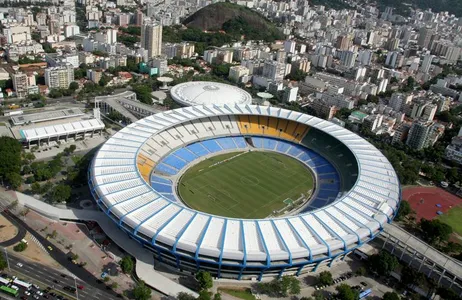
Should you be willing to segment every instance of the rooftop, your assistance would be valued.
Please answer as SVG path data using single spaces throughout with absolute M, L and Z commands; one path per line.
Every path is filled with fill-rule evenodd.
M 189 82 L 178 84 L 171 89 L 171 94 L 173 99 L 181 104 L 186 106 L 201 105 L 231 105 L 238 104 L 240 105 L 251 104 L 252 100 L 252 96 L 247 92 L 237 87 L 231 85 L 215 82 L 197 81 L 195 82 Z
M 61 119 L 70 118 L 84 115 L 84 112 L 79 108 L 72 108 L 68 109 L 53 111 L 48 111 L 39 113 L 19 115 L 11 117 L 11 120 L 15 126 L 22 125 L 30 123 L 36 123 L 54 120 Z

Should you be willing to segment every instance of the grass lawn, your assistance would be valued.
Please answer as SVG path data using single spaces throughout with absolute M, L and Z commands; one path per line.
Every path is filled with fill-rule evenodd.
M 452 207 L 449 211 L 438 217 L 440 221 L 449 225 L 453 228 L 453 231 L 462 236 L 462 220 L 461 215 L 462 217 L 462 206 Z
M 218 288 L 218 291 L 224 293 L 228 294 L 237 298 L 239 298 L 247 300 L 256 300 L 255 296 L 251 293 L 250 289 L 241 289 L 223 288 Z
M 250 152 L 235 152 L 216 156 L 199 163 L 186 171 L 179 182 L 178 188 L 180 196 L 185 203 L 194 209 L 217 215 L 239 218 L 265 218 L 273 212 L 286 206 L 283 201 L 289 198 L 295 200 L 313 188 L 313 176 L 309 169 L 295 159 L 282 154 L 267 152 L 254 151 Z

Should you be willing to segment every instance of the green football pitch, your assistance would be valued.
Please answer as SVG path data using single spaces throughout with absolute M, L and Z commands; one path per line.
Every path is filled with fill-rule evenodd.
M 200 162 L 187 170 L 180 180 L 178 186 L 179 195 L 186 204 L 193 209 L 221 216 L 240 218 L 264 218 L 270 215 L 273 211 L 278 210 L 300 197 L 302 193 L 306 195 L 308 191 L 313 190 L 314 178 L 308 168 L 298 161 L 285 155 L 269 152 L 251 151 L 253 152 L 236 152 L 218 155 Z

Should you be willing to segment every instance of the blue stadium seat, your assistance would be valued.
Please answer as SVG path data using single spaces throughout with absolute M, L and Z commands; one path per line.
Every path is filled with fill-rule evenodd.
M 291 144 L 283 141 L 279 140 L 276 148 L 276 151 L 283 153 L 284 153 L 290 148 Z
M 173 155 L 169 155 L 163 159 L 162 162 L 167 165 L 174 167 L 176 169 L 180 170 L 184 167 L 185 167 L 187 163 L 184 161 Z
M 263 139 L 259 137 L 252 137 L 252 141 L 254 146 L 257 148 L 263 148 Z
M 190 162 L 199 157 L 197 156 L 191 152 L 184 148 L 181 148 L 172 153 L 185 161 Z
M 292 145 L 292 147 L 289 151 L 288 154 L 294 157 L 296 157 L 301 154 L 304 149 L 301 147 L 296 145 Z
M 337 191 L 337 194 L 340 188 L 340 184 L 337 182 L 335 183 L 321 183 L 321 189 L 325 189 Z
M 323 165 L 317 165 L 315 168 L 317 173 L 331 173 L 336 172 L 335 168 L 330 164 L 327 164 Z
M 233 137 L 234 141 L 236 144 L 238 148 L 246 148 L 247 146 L 245 139 L 242 137 Z
M 319 180 L 327 180 L 325 179 L 333 180 L 337 182 L 339 182 L 339 177 L 337 173 L 318 173 L 317 175 Z
M 202 141 L 201 144 L 212 153 L 217 152 L 223 150 L 217 143 L 215 140 L 205 140 L 207 141 Z
M 220 138 L 216 139 L 216 140 L 221 147 L 225 150 L 236 149 L 237 147 L 232 138 L 226 137 L 224 138 Z
M 173 186 L 164 184 L 156 183 L 152 183 L 152 186 L 154 190 L 160 193 L 172 193 L 172 187 Z
M 178 170 L 176 170 L 169 166 L 162 163 L 161 163 L 156 166 L 155 171 L 167 174 L 168 175 L 174 175 L 178 173 Z
M 172 181 L 158 176 L 151 176 L 151 182 L 163 183 L 164 184 L 170 184 L 171 186 L 172 182 Z
M 186 148 L 190 150 L 192 152 L 199 157 L 206 155 L 210 153 L 210 151 L 205 148 L 200 142 L 199 142 L 187 146 Z
M 276 140 L 268 138 L 264 138 L 263 141 L 263 146 L 265 149 L 274 150 L 274 149 L 276 146 Z
M 177 202 L 177 201 L 174 195 L 169 193 L 162 193 L 160 194 L 173 202 Z

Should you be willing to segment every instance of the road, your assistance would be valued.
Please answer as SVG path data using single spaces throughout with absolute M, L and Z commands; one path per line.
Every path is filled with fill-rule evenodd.
M 18 230 L 18 232 L 16 236 L 9 240 L 0 243 L 1 248 L 2 247 L 8 247 L 13 245 L 19 242 L 25 237 L 26 233 L 26 232 L 25 228 L 19 225 L 14 218 L 11 217 L 9 213 L 2 211 L 1 215 L 4 217 L 15 226 Z
M 115 292 L 106 289 L 105 285 L 97 282 L 98 279 L 91 273 L 86 270 L 86 269 L 75 264 L 70 261 L 68 255 L 59 249 L 53 244 L 34 230 L 27 225 L 27 224 L 17 217 L 9 213 L 10 216 L 22 227 L 34 236 L 47 250 L 49 254 L 53 259 L 70 272 L 82 280 L 84 286 L 89 289 L 93 287 L 93 295 L 105 293 L 105 298 L 98 297 L 94 299 L 115 299 L 117 296 Z M 36 265 L 43 269 L 48 269 L 47 267 L 38 264 Z M 38 278 L 42 277 L 39 270 L 31 269 L 39 273 Z M 57 271 L 53 269 L 48 268 L 50 270 L 56 273 Z M 70 286 L 74 285 L 72 278 Z M 50 251 L 48 247 L 53 248 Z M 60 275 L 57 276 L 62 279 Z
M 60 272 L 57 270 L 37 263 L 24 260 L 13 254 L 8 253 L 8 257 L 11 270 L 24 275 L 30 278 L 22 278 L 28 282 L 33 281 L 45 287 L 51 287 L 55 290 L 57 290 L 61 293 L 69 296 L 76 297 L 76 295 L 68 292 L 63 289 L 66 286 L 74 287 L 75 283 L 73 277 Z M 92 299 L 96 300 L 101 299 L 115 299 L 118 297 L 110 295 L 106 292 L 88 285 L 87 283 L 77 279 L 76 281 L 77 285 L 84 285 L 84 290 L 77 289 L 79 299 Z M 18 263 L 24 264 L 19 268 Z M 104 284 L 102 283 L 99 285 L 104 288 Z

